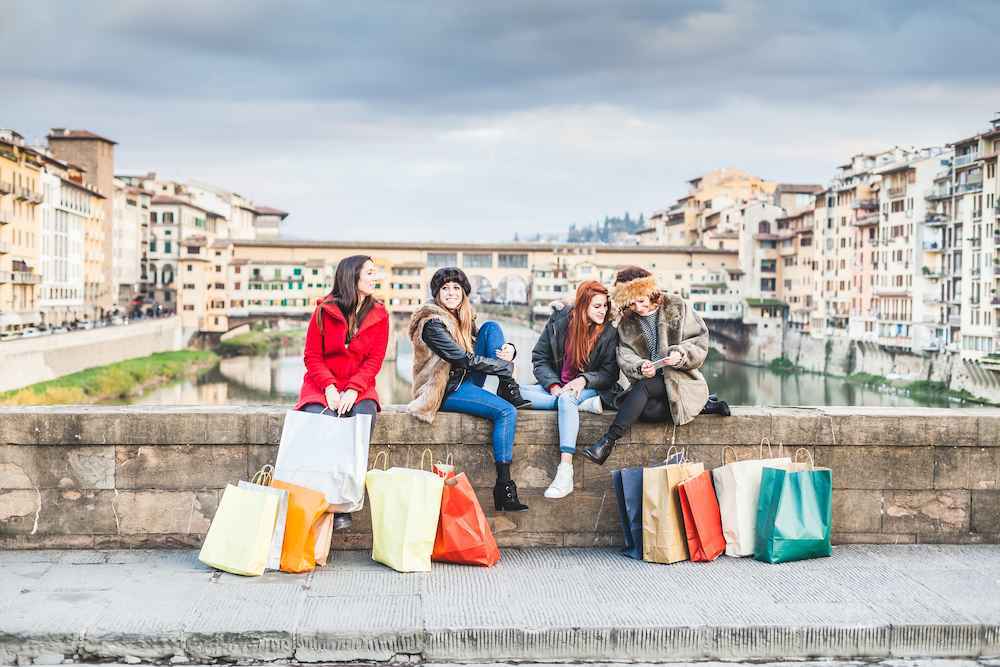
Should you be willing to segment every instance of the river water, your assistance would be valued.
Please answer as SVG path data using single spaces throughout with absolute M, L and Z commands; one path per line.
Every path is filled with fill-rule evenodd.
M 937 401 L 917 400 L 903 393 L 869 388 L 840 379 L 809 373 L 781 375 L 764 368 L 751 367 L 720 359 L 710 359 L 703 369 L 711 390 L 733 405 L 777 406 L 782 405 L 813 406 L 846 405 L 863 406 L 961 406 L 944 398 Z M 304 372 L 301 349 L 287 349 L 276 358 L 262 357 L 238 357 L 223 359 L 218 366 L 197 380 L 184 380 L 157 388 L 131 401 L 137 404 L 291 404 L 296 401 Z M 411 351 L 408 340 L 400 338 L 397 361 L 386 361 L 377 379 L 377 387 L 383 403 L 406 403 L 410 400 Z M 530 363 L 530 353 L 538 334 L 526 326 L 505 322 L 505 333 L 520 351 L 516 363 L 517 379 L 523 383 L 533 382 Z

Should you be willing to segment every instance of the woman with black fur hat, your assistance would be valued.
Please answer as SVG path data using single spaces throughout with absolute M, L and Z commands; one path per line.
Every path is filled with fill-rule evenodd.
M 509 477 L 518 407 L 529 405 L 521 396 L 513 375 L 514 346 L 506 342 L 499 324 L 489 321 L 476 328 L 475 314 L 469 299 L 471 285 L 465 273 L 459 267 L 440 268 L 431 279 L 433 302 L 422 305 L 412 316 L 408 331 L 413 345 L 413 400 L 407 405 L 407 412 L 430 424 L 438 411 L 458 412 L 483 417 L 493 422 L 492 441 L 497 473 L 494 497 L 496 511 L 523 511 L 529 508 L 518 500 L 516 484 Z M 497 375 L 499 382 L 496 395 L 482 388 L 487 375 Z

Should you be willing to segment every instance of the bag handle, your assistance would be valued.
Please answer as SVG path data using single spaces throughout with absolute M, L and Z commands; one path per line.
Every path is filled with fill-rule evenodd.
M 429 447 L 424 449 L 420 461 L 420 470 L 426 470 L 431 471 L 433 466 L 433 452 Z M 425 469 L 424 462 L 425 457 L 430 461 L 430 467 Z
M 453 455 L 450 451 L 446 457 L 444 464 L 445 465 L 454 466 L 454 460 Z M 422 459 L 421 462 L 422 464 Z
M 738 454 L 735 449 L 731 446 L 725 446 L 723 453 L 723 465 L 727 465 L 730 461 L 727 461 L 727 454 L 731 452 L 733 456 L 734 462 L 738 462 L 740 460 Z
M 382 470 L 386 470 L 387 468 L 389 456 L 387 451 L 379 451 L 375 456 L 369 469 L 375 469 L 377 466 L 380 458 L 384 459 Z
M 677 463 L 685 463 L 687 459 L 686 458 L 686 448 L 679 448 L 675 446 L 671 445 L 668 449 L 664 462 L 666 465 L 670 461 L 673 454 L 671 454 L 675 452 L 680 454 L 680 459 Z
M 768 458 L 773 458 L 773 454 L 772 447 L 770 440 L 768 436 L 761 437 L 759 448 L 759 453 L 758 458 L 762 459 L 764 458 L 763 451 L 763 447 L 766 445 L 768 449 Z
M 798 448 L 795 453 L 793 461 L 795 463 L 799 463 L 799 454 L 803 452 L 805 453 L 808 459 L 807 463 L 808 462 L 810 469 L 814 469 L 815 467 L 814 459 L 812 453 L 806 448 Z
M 251 481 L 251 483 L 263 486 L 270 486 L 273 479 L 273 473 L 274 469 L 272 465 L 266 464 L 258 471 L 254 475 Z

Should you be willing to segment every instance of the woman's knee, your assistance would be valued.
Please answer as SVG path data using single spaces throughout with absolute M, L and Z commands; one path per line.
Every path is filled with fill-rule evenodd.
M 484 322 L 479 326 L 478 335 L 495 335 L 497 334 L 502 335 L 502 329 L 500 324 L 495 321 L 489 320 Z
M 517 415 L 517 410 L 513 405 L 506 403 L 505 405 L 499 408 L 494 421 L 497 423 L 512 424 L 516 423 Z
M 567 392 L 562 392 L 557 398 L 557 406 L 560 411 L 569 410 L 578 410 L 578 403 L 575 396 L 571 393 Z

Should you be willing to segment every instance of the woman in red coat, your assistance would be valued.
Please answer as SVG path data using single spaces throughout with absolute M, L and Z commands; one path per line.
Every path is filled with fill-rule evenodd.
M 308 325 L 304 354 L 306 371 L 295 410 L 346 417 L 362 414 L 370 414 L 373 431 L 376 412 L 380 409 L 375 380 L 385 358 L 389 331 L 388 311 L 373 296 L 377 277 L 376 268 L 370 257 L 358 255 L 345 258 L 338 264 L 332 291 L 318 306 Z M 350 514 L 337 514 L 334 520 L 334 528 L 343 529 L 350 525 Z

